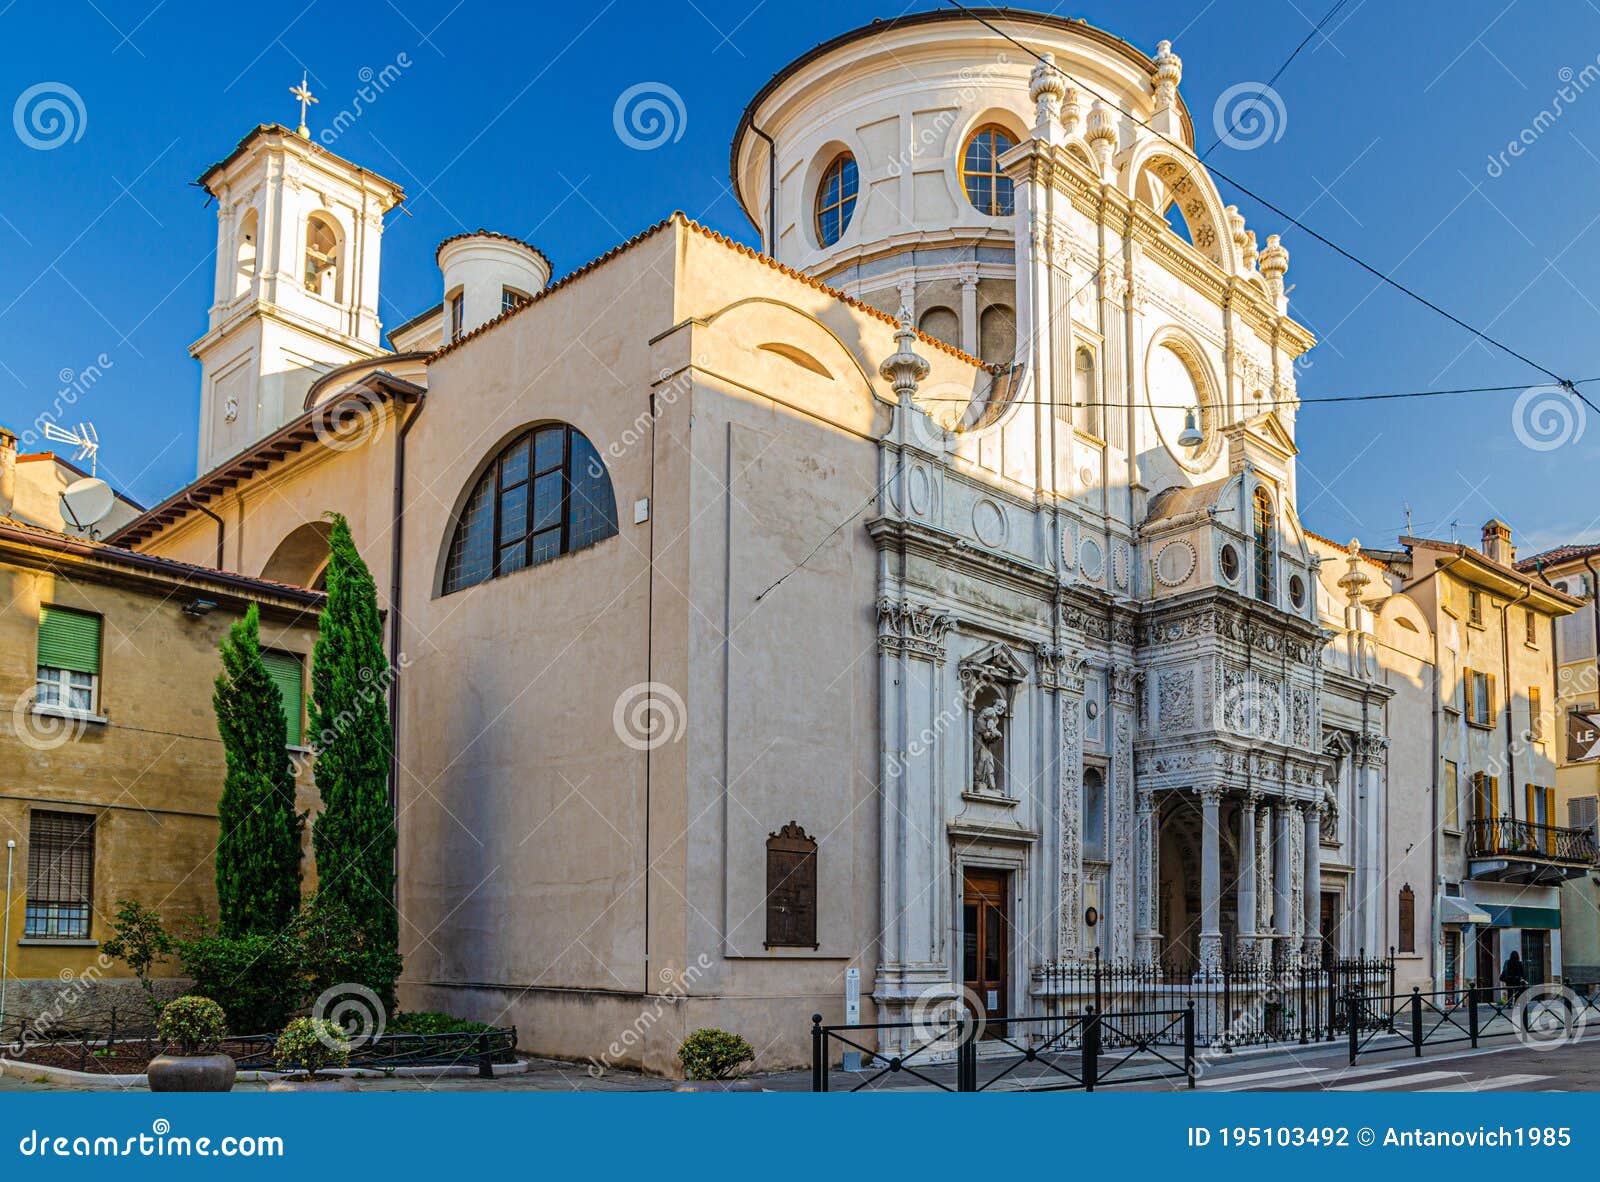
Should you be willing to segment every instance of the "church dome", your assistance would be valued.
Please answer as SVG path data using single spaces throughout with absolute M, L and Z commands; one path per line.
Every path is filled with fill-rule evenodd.
M 974 11 L 939 10 L 875 22 L 827 41 L 783 68 L 750 102 L 734 134 L 731 175 L 741 204 L 762 235 L 766 254 L 848 289 L 905 264 L 907 254 L 979 261 L 1009 257 L 1012 247 L 1011 187 L 994 160 L 1026 137 L 1035 120 L 1034 53 L 1050 54 L 1061 71 L 1084 89 L 1067 97 L 1087 114 L 1099 95 L 1141 119 L 1153 114 L 1156 88 L 1178 59 L 1157 61 L 1127 43 L 1080 20 L 1001 7 Z M 1192 124 L 1179 99 L 1177 132 L 1192 146 Z

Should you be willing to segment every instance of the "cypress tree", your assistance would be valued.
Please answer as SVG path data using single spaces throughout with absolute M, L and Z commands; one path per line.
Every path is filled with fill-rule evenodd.
M 262 661 L 258 607 L 253 604 L 220 645 L 223 670 L 215 682 L 213 703 L 226 760 L 226 778 L 218 810 L 220 830 L 216 846 L 215 869 L 221 935 L 236 937 L 257 933 L 278 933 L 295 918 L 300 900 L 303 817 L 295 811 L 295 782 L 287 750 L 287 729 L 282 696 Z
M 387 787 L 392 738 L 385 693 L 390 681 L 374 580 L 357 551 L 344 517 L 331 513 L 333 525 L 326 579 L 327 597 L 313 656 L 311 717 L 316 736 L 315 778 L 324 806 L 313 827 L 319 897 L 344 907 L 373 950 L 393 953 L 398 944 L 398 920 L 394 902 L 396 831 Z

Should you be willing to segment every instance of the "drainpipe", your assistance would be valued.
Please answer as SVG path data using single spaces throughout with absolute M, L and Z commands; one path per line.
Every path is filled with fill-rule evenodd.
M 389 600 L 390 619 L 389 640 L 389 661 L 391 682 L 389 692 L 389 722 L 391 730 L 391 751 L 389 781 L 389 800 L 391 811 L 397 819 L 399 760 L 399 643 L 402 620 L 401 607 L 405 466 L 407 436 L 427 404 L 423 395 L 397 432 L 395 446 L 392 521 L 392 543 Z M 398 839 L 395 847 L 396 871 L 398 876 Z
M 750 126 L 752 133 L 761 138 L 768 146 L 768 184 L 769 194 L 767 238 L 764 249 L 769 257 L 776 258 L 777 220 L 777 195 L 778 191 L 775 142 L 770 135 L 763 131 L 752 122 Z
M 1507 770 L 1510 790 L 1511 814 L 1515 818 L 1517 794 L 1513 711 L 1513 691 L 1509 653 L 1510 653 L 1508 626 L 1510 608 L 1524 602 L 1531 597 L 1533 586 L 1531 581 L 1524 587 L 1523 594 L 1517 599 L 1503 604 L 1500 609 L 1502 640 L 1502 654 L 1505 703 L 1505 733 L 1508 764 Z M 1532 822 L 1532 817 L 1525 817 L 1526 821 Z
M 10 921 L 12 905 L 12 873 L 16 841 L 8 838 L 7 845 L 4 927 L 3 943 L 0 943 L 0 1032 L 3 1032 L 4 1025 L 6 989 L 9 976 L 8 964 L 10 943 Z
M 1594 618 L 1595 652 L 1595 659 L 1597 678 L 1597 690 L 1600 690 L 1600 573 L 1592 563 L 1590 557 L 1586 555 L 1583 560 L 1584 565 L 1590 573 L 1591 611 Z
M 217 531 L 215 565 L 218 570 L 224 570 L 224 558 L 225 526 L 222 518 L 214 512 L 195 500 L 195 495 L 192 491 L 186 498 L 186 504 L 209 517 L 216 523 Z

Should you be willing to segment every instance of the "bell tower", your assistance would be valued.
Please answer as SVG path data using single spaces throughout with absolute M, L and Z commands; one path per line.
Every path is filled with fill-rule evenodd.
M 384 215 L 404 199 L 400 186 L 331 152 L 314 141 L 305 124 L 305 106 L 316 101 L 303 83 L 292 91 L 302 104 L 298 131 L 278 124 L 261 124 L 242 139 L 229 156 L 209 168 L 197 181 L 217 201 L 218 225 L 214 295 L 207 332 L 189 348 L 202 367 L 198 471 L 204 473 L 263 438 L 301 412 L 311 382 L 335 367 L 383 354 L 378 308 L 380 251 Z

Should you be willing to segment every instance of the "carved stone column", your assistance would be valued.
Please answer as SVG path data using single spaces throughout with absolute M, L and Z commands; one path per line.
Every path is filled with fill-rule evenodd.
M 1113 957 L 1125 959 L 1133 956 L 1135 920 L 1134 916 L 1135 876 L 1134 828 L 1134 767 L 1133 738 L 1136 702 L 1142 675 L 1131 664 L 1113 667 L 1111 679 L 1111 765 L 1110 769 L 1112 861 L 1110 873 L 1112 923 L 1111 950 Z
M 1255 845 L 1257 833 L 1256 818 L 1258 794 L 1250 791 L 1240 801 L 1238 828 L 1238 853 L 1237 910 L 1238 920 L 1237 953 L 1242 960 L 1254 956 L 1257 945 L 1257 879 L 1258 863 Z
M 1298 848 L 1292 843 L 1290 815 L 1293 811 L 1289 801 L 1279 799 L 1269 808 L 1273 819 L 1272 861 L 1274 872 L 1272 931 L 1277 950 L 1287 957 L 1292 951 L 1291 935 L 1292 931 L 1291 912 L 1293 900 L 1292 877 L 1292 865 L 1298 861 Z
M 1273 865 L 1272 808 L 1271 803 L 1261 803 L 1256 811 L 1256 843 L 1257 879 L 1255 929 L 1259 941 L 1271 934 L 1274 885 L 1272 869 Z
M 1209 786 L 1199 790 L 1203 809 L 1201 853 L 1201 897 L 1199 947 L 1199 975 L 1206 977 L 1213 976 L 1220 970 L 1222 955 L 1221 913 L 1220 808 L 1223 792 L 1222 788 Z
M 886 596 L 878 602 L 880 669 L 880 924 L 883 955 L 872 992 L 887 1021 L 905 1021 L 912 1005 L 959 995 L 959 986 L 951 982 L 944 938 L 945 880 L 948 870 L 940 796 L 943 780 L 937 773 L 942 752 L 935 712 L 945 655 L 945 638 L 956 621 L 948 612 Z
M 1160 942 L 1158 894 L 1160 881 L 1159 866 L 1159 824 L 1158 805 L 1153 790 L 1141 789 L 1137 791 L 1135 819 L 1136 843 L 1136 877 L 1135 884 L 1136 914 L 1135 957 L 1139 964 L 1152 965 L 1158 962 L 1160 955 Z
M 977 356 L 980 345 L 978 295 L 979 276 L 976 270 L 962 273 L 960 277 L 961 289 L 961 317 L 960 332 L 961 348 L 970 355 Z
M 1292 954 L 1298 954 L 1303 946 L 1305 907 L 1305 859 L 1302 853 L 1305 833 L 1303 805 L 1291 803 L 1287 808 L 1289 830 L 1285 853 L 1289 866 L 1290 896 L 1285 933 L 1287 946 Z
M 1306 956 L 1313 965 L 1321 962 L 1321 807 L 1319 802 L 1306 802 L 1301 809 L 1304 847 L 1304 918 L 1303 937 Z
M 1080 940 L 1083 903 L 1081 814 L 1082 737 L 1081 725 L 1084 684 L 1084 656 L 1053 645 L 1040 645 L 1035 649 L 1042 687 L 1055 691 L 1058 785 L 1058 849 L 1056 922 L 1057 954 L 1062 959 L 1076 959 L 1087 953 Z

